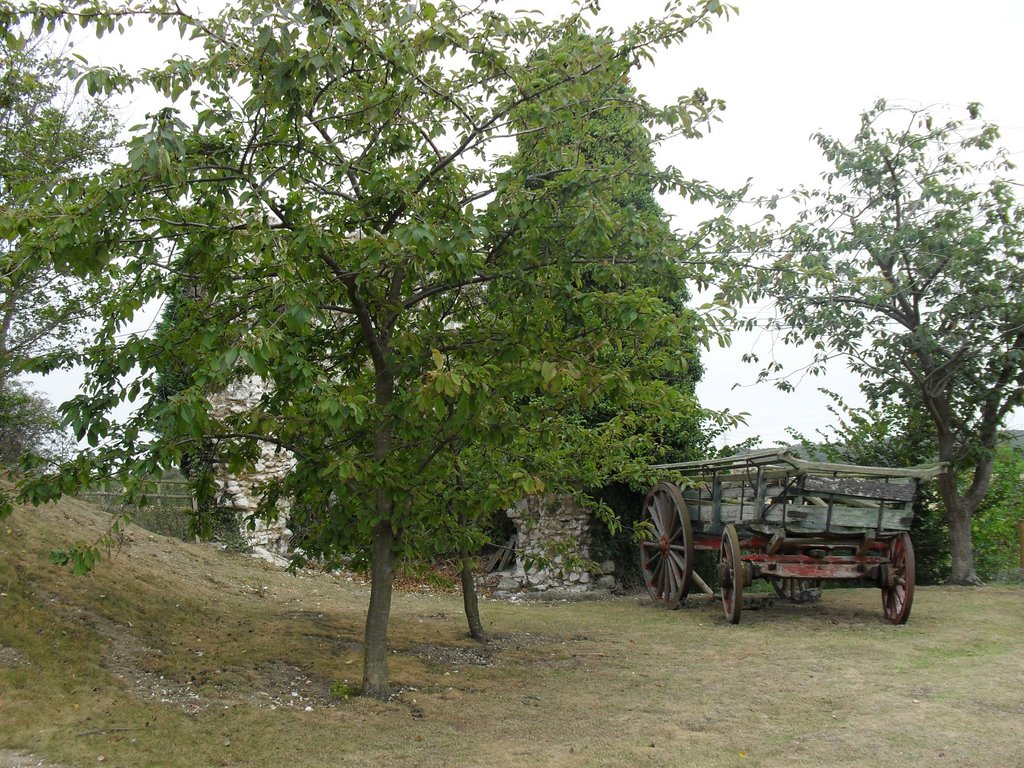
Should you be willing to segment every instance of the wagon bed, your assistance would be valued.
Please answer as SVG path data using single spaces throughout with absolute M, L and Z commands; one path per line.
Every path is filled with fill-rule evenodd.
M 743 587 L 756 578 L 770 579 L 780 596 L 794 596 L 826 579 L 874 580 L 882 590 L 886 616 L 896 624 L 907 621 L 913 593 L 913 551 L 908 532 L 913 520 L 913 505 L 920 483 L 944 472 L 944 465 L 936 464 L 898 469 L 812 461 L 798 458 L 789 449 L 777 448 L 727 458 L 655 466 L 669 478 L 655 486 L 644 502 L 644 513 L 651 535 L 641 543 L 641 562 L 648 587 L 657 603 L 674 608 L 694 584 L 708 593 L 712 591 L 693 569 L 693 551 L 712 549 L 720 551 L 719 577 L 727 617 L 735 624 L 739 619 Z

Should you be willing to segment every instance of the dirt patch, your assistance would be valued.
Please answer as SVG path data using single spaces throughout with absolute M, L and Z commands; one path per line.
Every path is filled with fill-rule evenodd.
M 28 666 L 29 662 L 25 658 L 21 651 L 10 647 L 0 646 L 0 667 L 16 668 Z
M 217 670 L 211 674 L 203 689 L 220 702 L 243 703 L 270 710 L 288 708 L 308 711 L 337 704 L 336 698 L 331 695 L 331 681 L 317 676 L 309 671 L 291 663 L 276 661 L 247 668 L 228 668 Z
M 48 761 L 44 759 L 28 753 L 11 751 L 0 749 L 0 768 L 65 768 L 62 766 Z
M 101 659 L 101 666 L 107 669 L 127 686 L 133 695 L 140 699 L 173 705 L 190 714 L 194 714 L 210 706 L 211 702 L 205 699 L 196 691 L 193 681 L 177 681 L 147 669 L 155 665 L 162 652 L 147 645 L 127 626 L 94 615 L 85 622 L 109 641 Z
M 435 668 L 452 668 L 456 669 L 467 666 L 491 666 L 493 662 L 493 652 L 486 644 L 478 647 L 457 647 L 433 645 L 421 645 L 412 649 L 413 654 Z
M 36 588 L 37 595 L 66 620 L 88 628 L 106 640 L 99 665 L 110 672 L 137 700 L 171 705 L 192 716 L 215 706 L 246 704 L 265 709 L 296 708 L 303 710 L 336 704 L 330 692 L 331 681 L 312 674 L 298 665 L 281 660 L 253 661 L 252 665 L 207 666 L 185 676 L 160 674 L 164 662 L 165 650 L 149 645 L 131 624 L 119 623 L 66 602 L 59 595 Z M 360 645 L 323 633 L 299 633 L 312 640 L 330 643 L 334 649 L 354 650 Z M 329 623 L 321 612 L 299 611 L 287 614 L 287 620 L 325 626 Z M 28 664 L 21 653 L 12 648 L 0 648 L 0 664 L 12 667 Z M 206 654 L 205 650 L 188 650 L 199 662 Z

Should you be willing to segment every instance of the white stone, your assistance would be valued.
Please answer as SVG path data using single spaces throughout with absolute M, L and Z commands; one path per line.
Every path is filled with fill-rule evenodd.
M 589 515 L 568 495 L 557 496 L 548 495 L 527 497 L 517 502 L 507 513 L 517 526 L 517 558 L 516 573 L 523 576 L 522 585 L 541 592 L 540 587 L 547 589 L 580 591 L 585 589 L 583 574 L 565 567 L 569 559 L 589 559 Z M 544 567 L 534 566 L 526 569 L 524 561 L 545 563 Z
M 611 575 L 604 575 L 595 580 L 595 588 L 602 589 L 613 590 L 617 587 L 617 583 L 615 577 Z
M 256 514 L 259 498 L 256 487 L 270 480 L 281 479 L 294 467 L 294 458 L 290 453 L 268 443 L 262 443 L 260 457 L 253 468 L 238 478 L 228 473 L 223 467 L 219 468 L 217 481 L 219 502 L 237 511 L 241 519 L 246 520 Z M 286 558 L 292 533 L 287 527 L 287 504 L 280 503 L 277 520 L 270 522 L 255 518 L 253 529 L 243 523 L 242 535 L 258 556 L 257 549 L 265 550 L 275 558 Z M 233 383 L 225 390 L 210 397 L 212 415 L 216 418 L 239 414 L 257 407 L 267 387 L 254 376 Z

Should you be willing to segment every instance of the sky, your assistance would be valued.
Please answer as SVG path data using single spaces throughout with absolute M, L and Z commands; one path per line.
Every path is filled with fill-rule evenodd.
M 735 189 L 752 177 L 753 194 L 765 194 L 799 185 L 815 186 L 826 165 L 809 137 L 818 130 L 840 138 L 852 138 L 861 113 L 879 98 L 913 106 L 983 104 L 982 116 L 1002 126 L 1003 145 L 1024 164 L 1024 104 L 1021 81 L 1024 59 L 1024 1 L 992 0 L 980 4 L 937 0 L 739 0 L 739 13 L 717 22 L 710 35 L 700 31 L 675 50 L 659 53 L 654 66 L 644 66 L 632 82 L 655 102 L 669 102 L 700 87 L 728 104 L 722 118 L 703 139 L 676 142 L 659 150 L 658 161 L 679 167 L 690 176 Z M 784 394 L 769 384 L 755 384 L 756 368 L 741 361 L 742 354 L 753 351 L 764 357 L 774 354 L 790 369 L 797 370 L 805 358 L 798 351 L 774 349 L 770 338 L 743 333 L 726 349 L 715 348 L 704 354 L 705 376 L 697 391 L 704 408 L 746 413 L 747 424 L 718 440 L 732 443 L 756 435 L 764 446 L 788 441 L 787 426 L 811 435 L 835 421 L 819 386 L 840 392 L 852 404 L 859 403 L 856 378 L 837 365 L 823 378 L 798 380 L 795 394 Z M 77 48 L 96 63 L 154 63 L 180 45 L 175 34 L 135 36 L 132 46 L 107 37 L 100 46 L 84 38 Z M 636 18 L 661 13 L 665 0 L 604 0 L 598 23 L 620 28 Z M 79 378 L 71 372 L 36 381 L 36 386 L 56 402 L 75 394 Z M 691 226 L 697 217 L 684 201 L 666 197 L 661 202 L 681 230 Z M 515 2 L 553 14 L 570 6 L 561 0 Z M 125 123 L 139 122 L 145 111 L 139 104 L 123 106 Z M 1013 416 L 1010 427 L 1024 428 L 1024 416 Z
M 677 50 L 659 57 L 654 68 L 642 70 L 634 81 L 642 92 L 667 101 L 698 86 L 728 104 L 722 119 L 705 138 L 666 148 L 658 157 L 692 176 L 734 189 L 752 178 L 754 195 L 816 185 L 827 166 L 810 138 L 817 131 L 848 140 L 856 133 L 860 114 L 878 99 L 915 106 L 983 104 L 982 116 L 1001 126 L 1004 146 L 1024 165 L 1024 104 L 1021 77 L 1024 72 L 1024 1 L 1002 0 L 977 4 L 936 0 L 740 0 L 738 14 L 716 24 L 711 34 L 694 36 Z M 833 365 L 827 377 L 795 379 L 796 391 L 787 395 L 770 384 L 755 384 L 757 367 L 741 362 L 743 353 L 753 351 L 763 359 L 773 354 L 791 370 L 799 369 L 808 355 L 775 346 L 767 335 L 739 334 L 728 349 L 713 349 L 704 354 L 705 376 L 697 391 L 704 408 L 748 413 L 747 424 L 722 437 L 719 443 L 759 436 L 764 446 L 791 440 L 785 428 L 793 427 L 810 436 L 836 421 L 819 386 L 838 392 L 851 404 L 861 404 L 856 378 L 841 365 Z M 603 13 L 613 25 L 639 13 L 657 13 L 663 2 L 603 2 Z M 688 213 L 678 201 L 662 200 L 667 210 L 685 223 Z M 1024 416 L 1015 414 L 1009 426 L 1024 428 Z

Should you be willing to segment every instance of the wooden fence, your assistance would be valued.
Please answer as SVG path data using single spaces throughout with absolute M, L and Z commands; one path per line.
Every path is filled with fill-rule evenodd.
M 148 504 L 143 507 L 137 507 L 132 510 L 133 523 L 152 532 L 170 536 L 185 540 L 190 539 L 190 517 L 192 510 L 192 500 L 187 481 L 183 479 L 166 479 L 154 481 L 155 487 L 148 497 Z M 120 484 L 110 483 L 101 487 L 82 491 L 77 494 L 79 498 L 109 511 L 119 513 L 123 511 L 122 493 L 123 489 Z
M 187 480 L 159 480 L 154 482 L 155 487 L 154 491 L 148 495 L 149 506 L 167 509 L 177 509 L 190 510 L 192 502 L 191 495 Z M 107 484 L 100 488 L 81 491 L 76 495 L 81 499 L 102 507 L 120 506 L 123 488 L 120 484 Z

